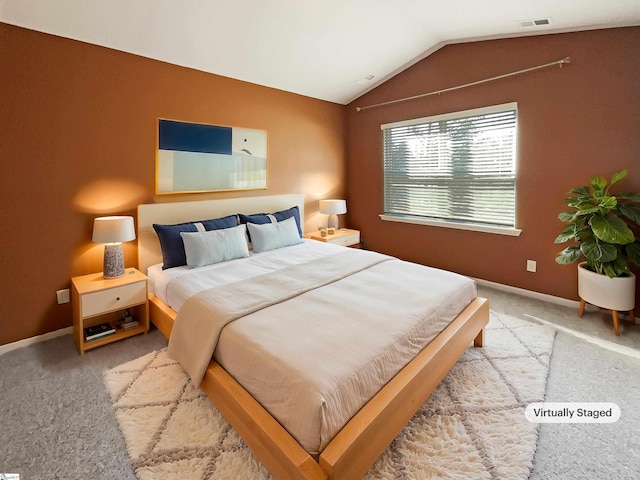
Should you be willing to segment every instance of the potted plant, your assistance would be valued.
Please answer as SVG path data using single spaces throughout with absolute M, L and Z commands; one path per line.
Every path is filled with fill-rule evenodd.
M 640 223 L 640 193 L 622 193 L 614 194 L 610 190 L 615 183 L 625 178 L 628 174 L 627 170 L 623 170 L 613 175 L 609 184 L 604 178 L 596 176 L 591 179 L 589 185 L 571 189 L 565 199 L 565 204 L 572 209 L 559 214 L 558 218 L 568 224 L 556 238 L 554 243 L 576 242 L 559 253 L 555 260 L 560 264 L 570 264 L 584 258 L 578 269 L 578 285 L 579 295 L 582 300 L 597 306 L 615 311 L 632 311 L 635 306 L 635 276 L 628 267 L 630 263 L 640 267 L 640 239 L 636 236 Z M 581 312 L 584 307 L 582 302 Z

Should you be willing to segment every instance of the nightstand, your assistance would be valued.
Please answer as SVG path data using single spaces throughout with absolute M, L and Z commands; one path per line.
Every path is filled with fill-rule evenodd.
M 324 237 L 322 237 L 320 231 L 311 232 L 304 235 L 307 238 L 315 240 L 334 244 L 344 246 L 360 246 L 360 231 L 349 229 L 336 229 L 334 234 L 330 235 L 328 234 Z
M 73 325 L 74 337 L 78 350 L 81 355 L 86 351 L 118 340 L 149 331 L 149 313 L 147 287 L 147 277 L 135 268 L 127 268 L 123 276 L 115 279 L 104 279 L 102 272 L 72 278 Z M 84 328 L 101 324 L 107 322 L 116 330 L 114 334 L 88 341 L 85 339 Z M 139 325 L 126 331 L 117 324 L 127 308 Z

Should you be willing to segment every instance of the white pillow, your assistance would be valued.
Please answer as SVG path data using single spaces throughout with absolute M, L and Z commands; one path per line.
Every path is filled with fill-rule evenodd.
M 247 223 L 253 247 L 254 253 L 258 253 L 297 244 L 302 243 L 294 216 L 289 218 L 276 223 L 260 224 Z
M 246 238 L 246 229 L 245 225 L 240 225 L 236 227 L 200 232 L 180 232 L 184 245 L 186 255 L 187 265 L 192 268 L 218 263 L 237 258 L 241 258 L 249 256 L 248 248 Z

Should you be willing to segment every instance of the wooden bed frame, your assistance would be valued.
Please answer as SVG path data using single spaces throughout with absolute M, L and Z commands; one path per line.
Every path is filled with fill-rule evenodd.
M 312 456 L 241 386 L 213 359 L 200 386 L 257 457 L 276 479 L 348 479 L 361 478 L 392 441 L 448 373 L 471 343 L 478 347 L 483 346 L 483 332 L 489 318 L 488 300 L 478 297 L 470 304 L 428 345 L 375 395 L 342 429 L 318 456 Z M 152 223 L 172 223 L 211 218 L 236 213 L 252 213 L 282 210 L 298 204 L 303 222 L 304 216 L 304 195 L 280 195 L 273 196 L 164 204 L 140 205 L 138 209 L 138 241 L 140 270 L 146 273 L 148 266 L 161 262 L 160 246 L 152 227 Z M 166 338 L 170 336 L 177 313 L 150 293 L 150 318 Z

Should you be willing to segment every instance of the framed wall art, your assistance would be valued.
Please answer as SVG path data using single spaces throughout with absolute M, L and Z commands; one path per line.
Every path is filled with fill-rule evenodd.
M 267 189 L 267 132 L 263 130 L 241 128 L 158 119 L 158 139 L 156 169 L 156 193 L 161 194 L 260 189 Z

